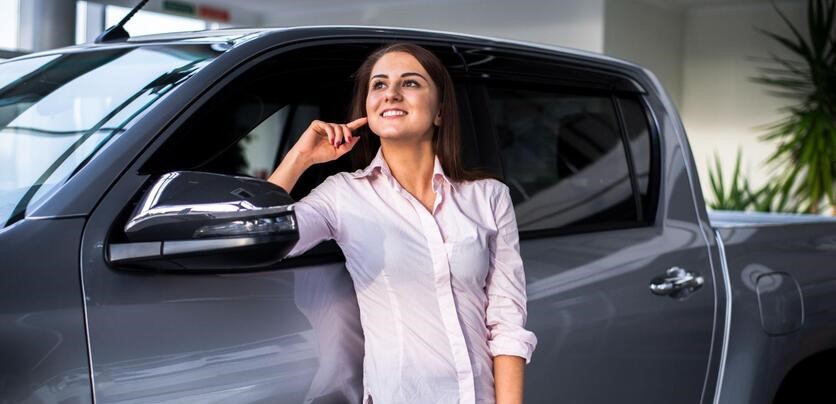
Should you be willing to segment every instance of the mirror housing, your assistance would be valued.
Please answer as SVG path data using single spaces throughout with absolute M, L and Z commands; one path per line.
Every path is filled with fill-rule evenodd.
M 129 242 L 108 244 L 107 261 L 117 267 L 174 271 L 221 271 L 230 272 L 265 269 L 283 258 L 293 247 L 299 239 L 295 214 L 292 208 L 293 199 L 280 187 L 267 181 L 252 178 L 191 171 L 177 171 L 162 175 L 141 199 L 124 228 L 124 232 Z

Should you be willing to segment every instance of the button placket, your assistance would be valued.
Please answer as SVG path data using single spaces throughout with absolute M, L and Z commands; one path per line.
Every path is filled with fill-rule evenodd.
M 409 194 L 406 198 L 417 212 L 428 243 L 435 276 L 436 293 L 439 299 L 439 306 L 443 323 L 447 332 L 453 354 L 458 380 L 460 399 L 460 403 L 475 403 L 475 388 L 471 363 L 464 336 L 463 331 L 459 322 L 452 288 L 450 266 L 447 243 L 443 239 L 441 231 L 433 215 L 428 212 L 423 206 L 414 206 L 421 203 Z M 441 199 L 440 193 L 436 193 L 434 213 Z

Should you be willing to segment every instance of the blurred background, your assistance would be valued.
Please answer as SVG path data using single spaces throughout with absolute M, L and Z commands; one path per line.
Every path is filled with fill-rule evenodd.
M 808 32 L 807 1 L 729 0 L 457 0 L 361 0 L 348 2 L 328 0 L 214 0 L 184 1 L 152 0 L 125 26 L 132 36 L 156 33 L 239 27 L 346 24 L 409 27 L 458 32 L 514 39 L 581 49 L 633 61 L 650 69 L 659 77 L 680 112 L 692 146 L 706 199 L 717 204 L 717 189 L 711 185 L 709 172 L 718 177 L 717 164 L 725 171 L 723 180 L 729 188 L 738 150 L 742 150 L 741 175 L 753 190 L 773 181 L 766 160 L 778 144 L 761 139 L 767 125 L 786 115 L 781 109 L 798 101 L 769 95 L 767 86 L 753 80 L 772 56 L 798 61 L 799 57 L 759 29 L 791 37 L 788 21 L 802 32 Z M 0 0 L 0 60 L 33 52 L 92 41 L 105 28 L 118 22 L 138 1 Z M 782 20 L 779 9 L 788 20 Z

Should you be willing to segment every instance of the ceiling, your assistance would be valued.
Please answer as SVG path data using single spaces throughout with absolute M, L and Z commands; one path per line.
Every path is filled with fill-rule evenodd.
M 451 5 L 451 0 L 355 0 L 351 1 L 327 0 L 184 0 L 182 1 L 237 10 L 257 19 L 265 14 L 290 16 L 301 14 L 314 14 L 322 12 L 331 12 L 363 10 L 371 12 L 379 7 L 389 8 L 400 5 L 407 7 L 436 7 L 442 10 L 447 6 Z M 604 2 L 611 1 L 636 1 L 671 10 L 680 11 L 725 5 L 732 6 L 751 4 L 769 4 L 770 0 L 600 0 Z M 508 3 L 508 7 L 535 7 L 547 3 L 553 7 L 555 2 L 570 2 L 574 0 L 523 0 L 516 3 Z M 94 1 L 121 5 L 127 7 L 132 7 L 140 0 L 92 0 Z M 460 6 L 472 4 L 476 7 L 485 3 L 485 0 L 452 0 Z M 775 0 L 779 3 L 797 3 L 805 0 Z M 163 0 L 155 0 L 145 9 L 152 8 L 157 3 L 161 4 Z M 506 3 L 506 0 L 486 0 L 490 2 Z

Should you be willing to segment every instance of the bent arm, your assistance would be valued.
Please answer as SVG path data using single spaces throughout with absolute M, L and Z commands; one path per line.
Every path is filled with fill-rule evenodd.
M 519 236 L 508 186 L 502 186 L 497 195 L 494 207 L 497 233 L 491 240 L 491 257 L 486 289 L 488 302 L 486 310 L 486 324 L 489 334 L 488 344 L 493 358 L 496 398 L 498 404 L 522 403 L 523 395 L 524 365 L 529 362 L 537 342 L 536 335 L 525 328 L 527 313 L 526 284 L 522 260 L 519 250 Z
M 291 148 L 275 170 L 268 179 L 268 181 L 277 185 L 284 189 L 289 194 L 302 174 L 311 166 L 311 162 L 294 149 Z
M 285 258 L 301 255 L 324 240 L 334 239 L 336 234 L 336 197 L 338 192 L 334 188 L 333 177 L 329 177 L 307 195 L 293 204 L 294 211 L 298 226 L 299 239 L 290 252 L 286 254 Z M 268 180 L 284 189 L 289 193 L 305 170 L 313 164 L 300 153 L 291 149 Z
M 335 124 L 314 120 L 288 152 L 268 179 L 272 183 L 277 185 L 290 193 L 301 175 L 312 165 L 337 159 L 352 149 L 359 139 L 350 132 L 366 124 L 366 118 L 362 117 L 347 124 Z M 294 247 L 285 257 L 291 257 L 302 254 L 322 241 L 336 238 L 337 217 L 335 213 L 337 194 L 332 175 L 299 201 L 293 204 L 295 215 L 298 221 L 299 239 Z
M 304 132 L 285 156 L 268 180 L 282 188 L 289 194 L 303 172 L 312 165 L 334 160 L 350 151 L 358 141 L 359 137 L 352 136 L 351 132 L 365 125 L 367 121 L 364 116 L 346 124 L 336 124 L 314 120 Z

